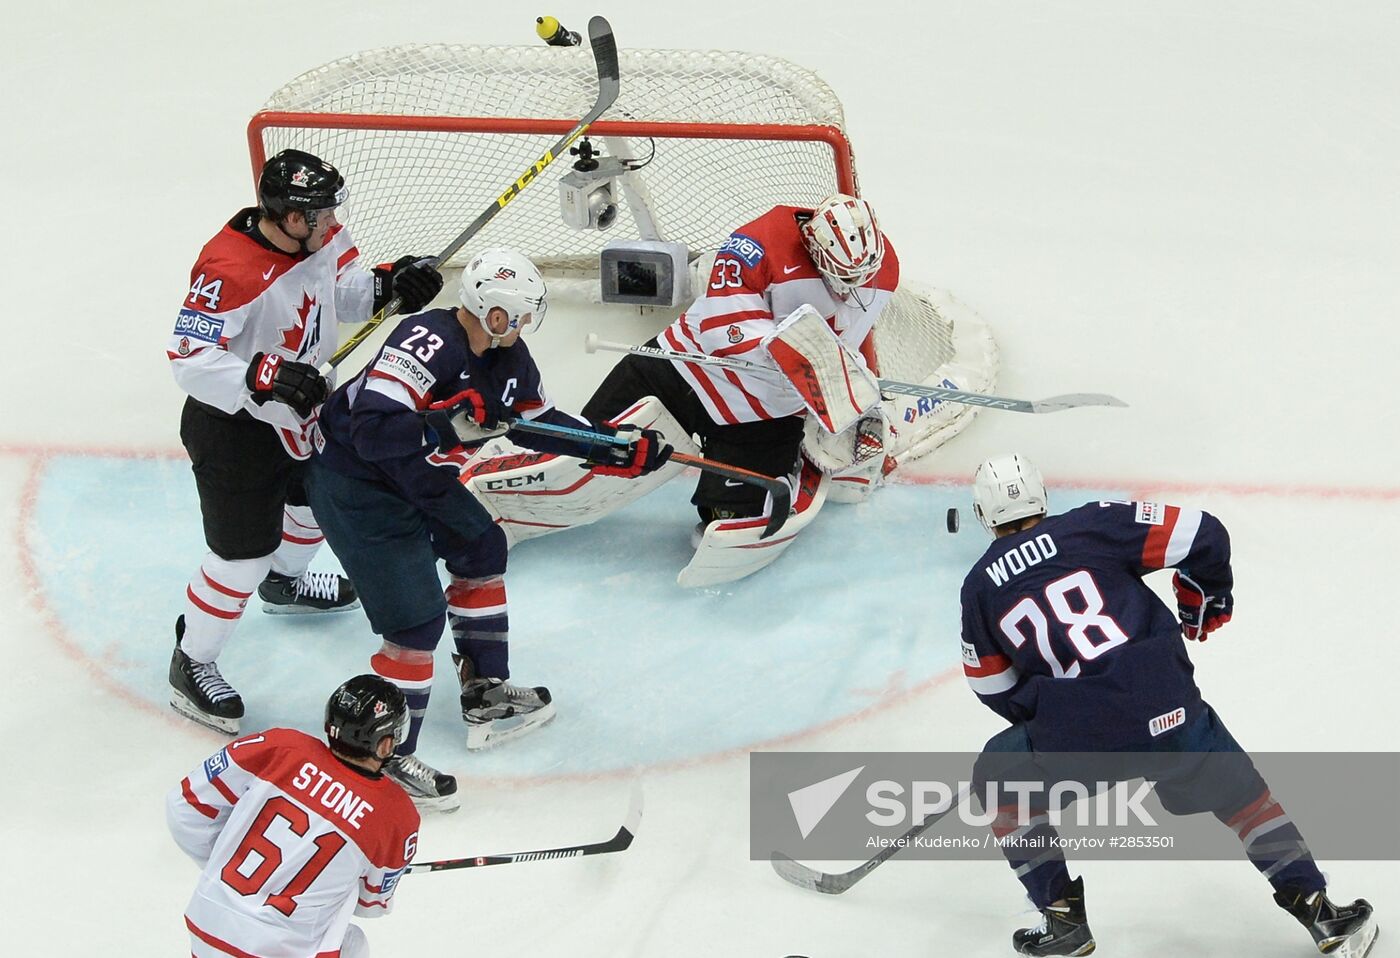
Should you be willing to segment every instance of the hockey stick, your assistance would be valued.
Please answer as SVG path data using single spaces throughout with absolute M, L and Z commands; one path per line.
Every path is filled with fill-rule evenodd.
M 769 538 L 782 528 L 788 519 L 791 508 L 791 488 L 783 480 L 710 459 L 673 451 L 670 460 L 695 467 L 701 470 L 765 489 L 772 498 L 772 508 L 760 540 Z M 511 429 L 574 439 L 592 444 L 600 443 L 622 447 L 631 445 L 632 441 L 620 435 L 611 435 L 590 430 L 509 417 L 501 421 Z
M 780 877 L 794 885 L 831 895 L 843 894 L 871 872 L 904 848 L 910 846 L 914 838 L 940 821 L 968 796 L 971 787 L 965 785 L 947 809 L 925 819 L 905 832 L 901 837 L 882 850 L 873 858 L 852 870 L 840 873 L 826 873 L 802 865 L 781 852 L 773 852 L 770 860 L 773 868 Z
M 476 856 L 411 864 L 407 867 L 406 872 L 429 872 L 525 862 L 578 857 L 625 851 L 632 843 L 642 815 L 642 791 L 639 783 L 634 783 L 631 792 L 629 809 L 625 821 L 613 837 L 605 841 L 552 848 L 502 854 Z
M 948 401 L 1024 413 L 1050 413 L 1072 408 L 1091 406 L 1126 407 L 1127 403 L 1110 395 L 1095 393 L 1081 393 L 1058 395 L 1039 400 L 1021 400 L 942 387 L 880 379 L 879 386 L 883 392 Z M 635 354 L 643 357 L 745 370 L 751 373 L 782 376 L 778 369 L 742 359 L 683 353 L 656 347 L 631 345 L 601 340 L 593 333 L 585 337 L 585 350 L 591 354 L 599 349 Z
M 616 43 L 609 22 L 599 15 L 589 20 L 588 33 L 598 75 L 598 95 L 593 107 L 570 131 L 543 154 L 508 187 L 460 234 L 436 258 L 436 265 L 446 262 L 513 200 L 604 113 L 612 106 L 619 92 L 619 69 Z M 344 343 L 321 368 L 322 375 L 327 375 L 402 306 L 402 298 L 395 295 L 368 322 Z

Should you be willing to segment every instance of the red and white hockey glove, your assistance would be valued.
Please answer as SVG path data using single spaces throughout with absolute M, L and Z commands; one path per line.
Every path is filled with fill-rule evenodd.
M 1177 570 L 1173 577 L 1172 584 L 1178 606 L 1178 612 L 1183 638 L 1194 641 L 1205 641 L 1208 635 L 1229 621 L 1232 615 L 1233 596 L 1227 591 L 1218 595 L 1210 595 L 1186 573 Z
M 629 478 L 636 478 L 650 473 L 661 467 L 671 456 L 673 449 L 656 430 L 642 429 L 637 437 L 626 446 L 597 443 L 589 445 L 585 458 L 596 474 Z M 635 431 L 635 427 L 623 427 L 616 433 L 620 435 Z
M 467 444 L 476 445 L 507 431 L 506 412 L 503 406 L 473 388 L 468 388 L 447 398 L 430 403 L 425 409 L 425 421 L 436 435 L 437 445 L 441 451 L 447 452 Z
M 323 404 L 329 393 L 329 384 L 315 366 L 286 359 L 278 354 L 261 352 L 254 355 L 246 372 L 245 382 L 258 406 L 273 399 L 291 406 L 302 419 L 309 418 L 317 405 Z

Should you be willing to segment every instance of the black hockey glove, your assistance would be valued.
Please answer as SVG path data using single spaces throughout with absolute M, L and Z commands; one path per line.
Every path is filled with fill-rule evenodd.
M 286 359 L 279 354 L 260 353 L 254 355 L 247 370 L 245 381 L 255 403 L 261 405 L 271 399 L 291 406 L 303 420 L 310 416 L 316 407 L 323 403 L 329 394 L 329 384 L 315 366 Z
M 1178 606 L 1178 612 L 1183 638 L 1194 641 L 1205 641 L 1208 635 L 1229 621 L 1232 615 L 1233 602 L 1231 593 L 1227 591 L 1214 595 L 1209 594 L 1184 571 L 1177 571 L 1173 577 L 1172 584 Z
M 411 314 L 422 310 L 434 299 L 443 286 L 443 278 L 434 265 L 433 258 L 410 256 L 402 257 L 393 263 L 379 266 L 372 271 L 374 276 L 374 292 L 373 311 L 376 315 L 395 295 L 401 298 L 400 313 Z
M 649 474 L 664 465 L 673 452 L 672 446 L 666 444 L 661 434 L 655 430 L 643 429 L 633 439 L 631 434 L 638 431 L 631 426 L 618 429 L 616 434 L 632 439 L 628 446 L 598 443 L 592 443 L 586 447 L 585 458 L 596 474 L 633 478 Z

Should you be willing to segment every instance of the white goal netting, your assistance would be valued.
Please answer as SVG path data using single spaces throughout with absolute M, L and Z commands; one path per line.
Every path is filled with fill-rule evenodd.
M 278 89 L 248 125 L 253 168 L 288 146 L 310 151 L 336 165 L 350 185 L 353 232 L 367 262 L 382 262 L 405 252 L 443 249 L 588 111 L 597 93 L 594 60 L 586 49 L 537 46 L 400 45 L 356 54 L 314 69 Z M 560 157 L 512 201 L 448 265 L 460 265 L 471 250 L 494 245 L 515 246 L 553 275 L 596 276 L 599 250 L 610 240 L 658 233 L 700 257 L 717 249 L 734 228 L 779 204 L 814 205 L 833 191 L 859 192 L 841 104 L 819 76 L 786 61 L 742 52 L 619 50 L 620 95 L 588 135 L 603 153 L 650 161 L 623 179 L 617 223 L 607 231 L 570 230 L 561 219 L 557 179 L 569 170 L 573 157 Z M 913 382 L 953 382 L 958 388 L 983 391 L 994 385 L 997 347 L 983 321 L 945 295 L 910 282 L 902 286 L 876 333 L 881 376 Z M 967 424 L 972 408 L 900 398 L 888 408 L 899 432 L 896 454 L 907 459 L 931 450 Z

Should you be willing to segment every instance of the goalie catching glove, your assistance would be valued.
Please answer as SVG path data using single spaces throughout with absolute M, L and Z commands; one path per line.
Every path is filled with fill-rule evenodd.
M 653 472 L 667 462 L 673 451 L 672 446 L 666 443 L 661 433 L 652 429 L 642 429 L 638 431 L 635 427 L 627 426 L 615 430 L 610 434 L 631 437 L 634 432 L 637 436 L 626 446 L 601 443 L 590 443 L 585 448 L 584 458 L 587 464 L 583 467 L 592 469 L 595 474 L 628 478 L 636 478 Z M 598 425 L 598 432 L 605 432 L 612 427 Z
M 315 366 L 286 359 L 279 354 L 259 352 L 252 357 L 245 376 L 245 382 L 254 402 L 260 405 L 272 400 L 290 405 L 303 420 L 310 417 L 316 407 L 323 403 L 329 394 L 329 384 Z
M 401 299 L 400 313 L 408 314 L 419 312 L 431 303 L 443 286 L 443 278 L 435 267 L 435 261 L 430 257 L 403 256 L 392 264 L 384 264 L 373 269 L 374 283 L 373 313 L 378 314 L 395 295 Z
M 1173 576 L 1172 584 L 1178 606 L 1178 612 L 1183 638 L 1194 641 L 1205 641 L 1208 635 L 1230 620 L 1233 602 L 1231 594 L 1227 591 L 1219 595 L 1210 595 L 1185 572 L 1177 571 Z

